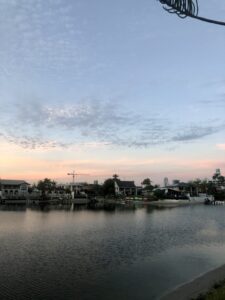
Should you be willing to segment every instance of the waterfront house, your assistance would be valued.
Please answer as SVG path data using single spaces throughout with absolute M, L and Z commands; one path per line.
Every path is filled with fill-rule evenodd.
M 114 182 L 115 192 L 115 194 L 119 196 L 119 195 L 130 196 L 136 196 L 137 194 L 137 188 L 134 182 L 135 181 L 122 181 L 118 179 L 117 178 Z
M 158 187 L 153 190 L 153 193 L 157 198 L 162 199 L 179 199 L 183 197 L 182 193 L 179 189 L 170 187 Z
M 0 183 L 1 195 L 0 193 L 1 198 L 10 198 L 25 197 L 28 195 L 28 191 L 29 183 L 23 180 L 14 180 L 2 179 L 1 178 Z
M 167 188 L 174 190 L 182 194 L 182 195 L 193 196 L 198 196 L 201 191 L 199 186 L 193 183 L 179 182 L 181 181 L 175 180 L 174 180 L 172 185 L 168 185 Z

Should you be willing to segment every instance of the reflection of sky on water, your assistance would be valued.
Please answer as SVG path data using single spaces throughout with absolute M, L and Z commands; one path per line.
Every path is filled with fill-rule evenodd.
M 129 290 L 133 285 L 131 299 L 157 299 L 161 295 L 190 280 L 222 264 L 220 263 L 225 261 L 225 247 L 219 246 L 209 247 L 197 245 L 195 248 L 190 247 L 171 249 L 159 255 L 134 264 L 131 267 L 122 269 L 120 273 L 116 272 L 111 275 L 112 279 L 109 284 L 112 283 L 113 297 L 119 297 L 120 290 L 125 288 Z M 116 277 L 119 285 L 113 289 L 113 283 Z M 152 298 L 148 298 L 150 294 Z
M 225 207 L 210 207 L 199 205 L 198 206 L 182 207 L 171 209 L 154 209 L 147 207 L 133 208 L 117 207 L 115 211 L 93 211 L 82 209 L 69 209 L 65 207 L 54 209 L 14 211 L 10 210 L 0 211 L 0 267 L 4 279 L 1 285 L 0 296 L 7 300 L 26 294 L 28 298 L 32 295 L 32 299 L 74 299 L 75 295 L 79 299 L 142 299 L 156 299 L 167 291 L 208 271 L 225 263 L 225 236 L 224 232 L 225 224 L 224 215 Z

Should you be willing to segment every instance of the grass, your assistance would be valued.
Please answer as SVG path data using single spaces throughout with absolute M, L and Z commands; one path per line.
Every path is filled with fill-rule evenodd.
M 208 293 L 204 295 L 201 294 L 196 298 L 192 300 L 225 300 L 225 280 L 215 284 L 209 291 Z

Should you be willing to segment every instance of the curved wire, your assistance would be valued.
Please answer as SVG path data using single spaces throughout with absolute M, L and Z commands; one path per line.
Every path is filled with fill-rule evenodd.
M 179 17 L 184 18 L 188 16 L 197 16 L 198 14 L 198 0 L 159 0 L 161 4 L 163 4 L 164 9 L 170 13 L 174 13 L 178 15 Z
M 225 22 L 206 18 L 198 16 L 199 9 L 198 0 L 159 0 L 165 10 L 170 13 L 174 13 L 180 17 L 181 18 L 191 17 L 202 21 L 219 25 L 221 25 L 225 26 Z

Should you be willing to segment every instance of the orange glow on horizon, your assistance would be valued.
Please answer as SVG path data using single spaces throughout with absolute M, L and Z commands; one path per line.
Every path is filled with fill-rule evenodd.
M 3 143 L 0 150 L 0 160 L 1 170 L 0 177 L 11 179 L 22 179 L 32 183 L 47 177 L 55 180 L 58 182 L 70 182 L 71 178 L 66 174 L 74 170 L 78 173 L 90 174 L 88 175 L 77 176 L 76 181 L 83 181 L 91 182 L 98 180 L 102 182 L 117 172 L 121 179 L 134 180 L 140 183 L 144 178 L 149 177 L 155 182 L 162 182 L 164 177 L 169 177 L 171 180 L 177 178 L 183 180 L 190 180 L 198 177 L 203 178 L 211 178 L 216 168 L 220 168 L 222 172 L 225 171 L 225 163 L 223 159 L 193 159 L 184 154 L 178 157 L 173 156 L 169 157 L 168 154 L 162 157 L 159 157 L 151 155 L 151 158 L 135 155 L 135 157 L 129 156 L 125 157 L 124 155 L 120 158 L 99 158 L 97 151 L 95 156 L 90 152 L 92 159 L 87 159 L 81 156 L 76 153 L 76 159 L 71 159 L 74 155 L 73 151 L 60 152 L 54 149 L 50 151 L 29 150 Z M 88 152 L 84 154 L 88 157 Z

